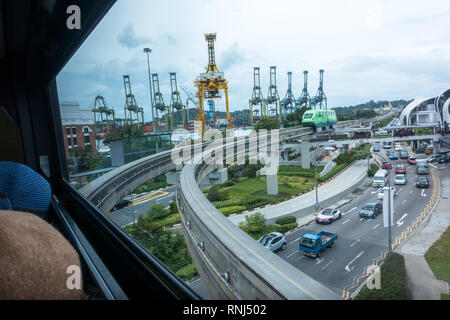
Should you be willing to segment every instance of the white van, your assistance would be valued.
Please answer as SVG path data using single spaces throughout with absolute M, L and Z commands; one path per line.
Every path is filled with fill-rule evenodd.
M 385 170 L 381 169 L 377 171 L 373 178 L 373 187 L 385 187 L 388 181 L 388 174 L 387 170 Z

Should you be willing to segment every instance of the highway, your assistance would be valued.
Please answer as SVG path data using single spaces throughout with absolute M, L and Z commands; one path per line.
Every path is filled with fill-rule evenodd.
M 285 250 L 275 253 L 280 257 L 339 294 L 344 298 L 348 298 L 357 288 L 354 284 L 354 278 L 365 273 L 366 269 L 370 265 L 388 249 L 388 228 L 384 228 L 382 214 L 374 219 L 363 219 L 359 217 L 359 211 L 366 202 L 377 202 L 378 189 L 369 185 L 364 192 L 350 202 L 339 208 L 342 212 L 342 218 L 328 225 L 322 225 L 312 222 L 287 235 L 286 239 L 288 244 Z M 396 237 L 400 236 L 422 212 L 430 200 L 433 187 L 431 173 L 428 174 L 430 189 L 417 189 L 414 184 L 416 177 L 415 166 L 407 164 L 405 160 L 392 161 L 394 166 L 391 172 L 391 185 L 394 186 L 395 164 L 406 164 L 407 169 L 407 184 L 403 186 L 395 186 L 398 193 L 394 198 L 394 224 L 392 228 L 392 240 L 394 243 Z M 322 230 L 338 234 L 338 239 L 332 248 L 327 250 L 318 258 L 310 258 L 303 255 L 298 249 L 298 241 L 301 236 L 308 232 L 316 233 Z
M 164 189 L 156 190 L 140 195 L 133 199 L 133 206 L 129 206 L 115 211 L 110 212 L 110 216 L 111 220 L 119 226 L 123 227 L 134 222 L 140 215 L 145 214 L 152 205 L 156 203 L 160 203 L 164 205 L 164 206 L 168 206 L 170 202 L 175 200 L 175 194 L 176 186 L 171 186 Z

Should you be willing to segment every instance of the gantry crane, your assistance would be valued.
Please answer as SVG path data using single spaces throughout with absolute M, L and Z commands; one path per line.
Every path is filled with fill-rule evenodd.
M 125 120 L 125 124 L 133 126 L 135 124 L 135 120 L 138 128 L 144 125 L 144 115 L 143 108 L 138 106 L 134 95 L 131 89 L 130 75 L 123 75 L 126 100 L 124 110 Z M 133 117 L 134 113 L 136 116 L 136 118 Z M 128 116 L 126 115 L 128 110 Z
M 171 100 L 170 107 L 172 112 L 171 119 L 174 118 L 171 122 L 173 127 L 171 128 L 177 127 L 177 125 L 181 123 L 183 127 L 186 127 L 186 111 L 185 107 L 182 102 L 178 88 L 176 76 L 176 72 L 169 73 L 170 77 L 171 91 Z M 181 121 L 179 121 L 180 116 L 179 118 L 178 114 L 181 113 Z
M 199 114 L 199 118 L 202 122 L 202 133 L 204 132 L 205 128 L 204 100 L 221 98 L 220 90 L 223 90 L 225 94 L 226 111 L 226 115 L 228 122 L 228 126 L 230 129 L 233 125 L 233 119 L 230 114 L 228 99 L 228 85 L 223 72 L 220 72 L 215 62 L 214 42 L 216 39 L 216 33 L 212 34 L 205 34 L 205 39 L 208 44 L 208 54 L 209 62 L 205 73 L 201 73 L 199 77 L 194 81 L 194 85 L 197 87 L 197 91 L 196 95 L 199 101 L 200 107 Z
M 275 117 L 279 119 L 280 120 L 281 113 L 280 106 L 280 99 L 277 88 L 276 81 L 276 66 L 271 66 L 270 69 L 270 83 L 267 97 L 265 101 L 266 101 L 266 105 L 270 113 L 270 115 Z
M 311 99 L 311 107 L 314 109 L 327 109 L 327 98 L 323 90 L 323 78 L 324 70 L 322 69 L 320 70 L 319 71 L 320 75 L 320 79 L 318 91 L 313 99 Z
M 306 70 L 303 71 L 304 77 L 304 86 L 301 94 L 297 101 L 299 107 L 305 107 L 309 108 L 310 106 L 311 97 L 309 95 L 307 87 L 308 87 L 308 71 Z
M 170 106 L 165 105 L 162 93 L 160 91 L 159 81 L 159 77 L 157 73 L 152 73 L 152 84 L 154 97 L 153 97 L 155 112 L 155 120 L 154 120 L 157 130 L 160 130 L 160 125 L 161 125 L 160 121 L 163 116 L 164 118 L 165 130 L 169 131 L 171 129 L 170 116 Z M 162 117 L 161 115 L 162 112 Z
M 283 116 L 283 120 L 285 120 L 288 113 L 292 113 L 297 105 L 298 105 L 298 103 L 294 96 L 292 92 L 292 72 L 287 72 L 288 78 L 288 87 L 285 98 L 281 101 L 281 107 Z
M 97 96 L 95 99 L 94 106 L 92 110 L 94 117 L 94 132 L 96 137 L 98 133 L 105 133 L 109 134 L 111 129 L 115 126 L 115 113 L 113 109 L 109 109 L 103 96 Z
M 252 92 L 252 96 L 250 100 L 249 101 L 249 111 L 250 125 L 254 124 L 253 123 L 253 114 L 254 112 L 257 116 L 259 112 L 260 113 L 262 118 L 263 117 L 267 117 L 268 113 L 267 114 L 267 109 L 266 102 L 263 96 L 260 84 L 260 68 L 258 67 L 254 67 L 254 72 L 253 76 L 254 80 L 254 86 Z M 253 109 L 254 106 L 260 107 L 253 110 Z

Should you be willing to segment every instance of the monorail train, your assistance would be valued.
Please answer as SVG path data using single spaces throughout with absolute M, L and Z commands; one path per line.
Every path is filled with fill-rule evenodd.
M 335 110 L 308 110 L 303 114 L 302 121 L 302 126 L 310 126 L 314 128 L 316 132 L 326 131 L 334 129 L 337 122 L 337 118 Z

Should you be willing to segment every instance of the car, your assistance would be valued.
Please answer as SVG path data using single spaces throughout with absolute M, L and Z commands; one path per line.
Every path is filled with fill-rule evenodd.
M 401 151 L 400 149 L 400 154 L 399 154 L 401 159 L 407 159 L 409 156 L 408 152 L 406 151 L 408 150 L 403 149 Z
M 113 211 L 118 210 L 126 207 L 132 204 L 131 200 L 127 199 L 122 199 L 110 210 Z
M 258 244 L 259 243 L 270 250 L 274 252 L 274 251 L 283 250 L 286 248 L 287 244 L 285 236 L 281 233 L 277 232 L 272 232 L 270 233 L 265 235 L 258 240 Z
M 384 161 L 382 164 L 382 169 L 388 170 L 386 169 L 392 169 L 392 163 L 387 161 Z
M 383 142 L 383 148 L 386 149 L 391 149 L 392 145 L 392 142 Z
M 442 164 L 447 163 L 449 163 L 450 161 L 450 156 L 445 156 L 441 158 L 438 160 L 438 163 Z
M 422 175 L 427 175 L 428 173 L 428 166 L 424 164 L 419 164 L 417 167 L 417 174 Z
M 423 176 L 418 176 L 416 180 L 416 187 L 419 188 L 427 188 L 429 187 L 429 183 L 427 177 Z
M 376 145 L 377 146 L 373 146 L 373 150 L 372 148 L 373 152 L 380 152 L 380 147 Z
M 407 164 L 414 165 L 416 164 L 416 158 L 412 156 L 410 157 L 409 157 L 407 161 L 409 163 Z
M 384 193 L 387 189 L 388 191 L 388 187 L 384 187 L 382 188 L 378 191 L 377 198 L 378 200 L 382 200 L 384 195 Z M 395 187 L 391 187 L 391 193 L 392 191 L 394 198 L 397 194 Z
M 320 214 L 315 218 L 316 223 L 323 224 L 321 223 L 329 224 L 333 221 L 334 221 L 341 218 L 342 217 L 342 213 L 340 210 L 336 209 L 331 209 L 327 208 L 327 209 L 322 210 Z
M 375 219 L 381 212 L 382 214 L 382 204 L 380 203 L 366 203 L 362 208 L 360 211 L 360 215 L 359 213 L 360 218 L 368 218 Z
M 405 174 L 397 174 L 395 177 L 394 184 L 397 185 L 406 185 L 407 179 Z
M 399 144 L 395 144 L 394 149 L 396 151 L 400 151 L 402 148 L 403 147 Z
M 397 160 L 399 159 L 398 155 L 393 152 L 392 151 L 389 155 L 389 159 L 392 160 Z
M 399 165 L 397 165 L 395 170 L 396 174 L 406 174 L 406 169 L 405 165 L 401 164 Z

